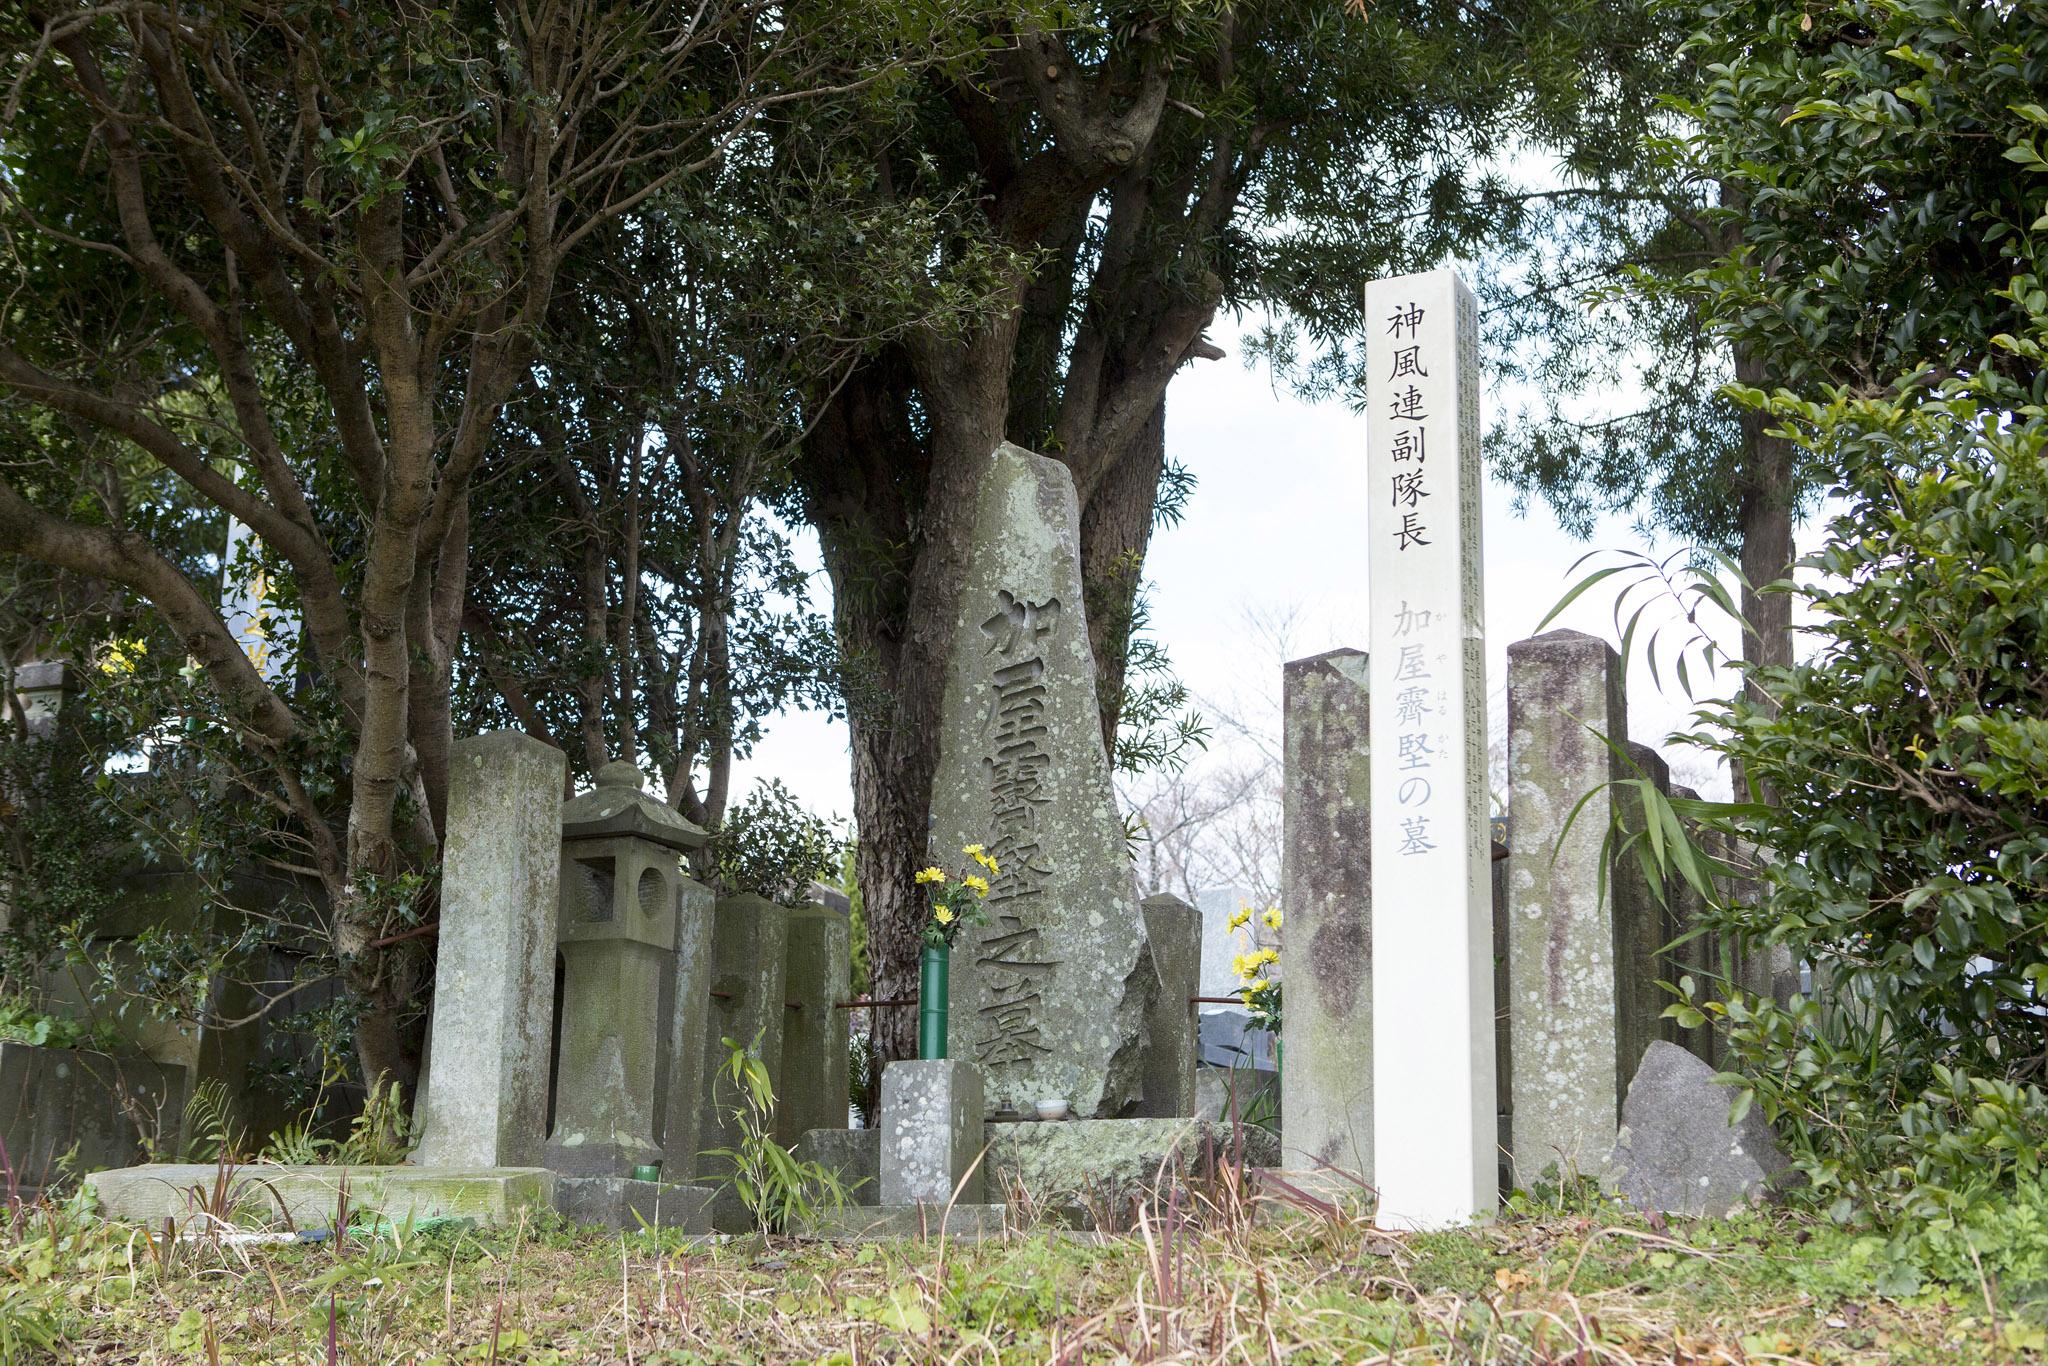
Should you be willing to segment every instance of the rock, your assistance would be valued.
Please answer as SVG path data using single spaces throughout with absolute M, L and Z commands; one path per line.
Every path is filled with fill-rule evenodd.
M 1753 1107 L 1735 1126 L 1728 1123 L 1731 1093 L 1707 1064 L 1680 1047 L 1660 1040 L 1649 1044 L 1624 1102 L 1621 1127 L 1603 1184 L 1637 1210 L 1692 1216 L 1725 1216 L 1762 1197 L 1770 1185 L 1790 1168 L 1760 1111 Z
M 1027 1112 L 1041 1098 L 1064 1098 L 1078 1117 L 1126 1115 L 1142 1100 L 1145 1020 L 1158 989 L 1100 729 L 1096 668 L 1085 624 L 1076 493 L 1065 466 L 1006 443 L 995 451 L 982 478 L 942 710 L 941 756 L 933 793 L 933 850 L 957 866 L 962 845 L 983 843 L 1002 866 L 989 896 L 989 923 L 963 936 L 952 954 L 950 1053 L 981 1068 L 990 1105 Z

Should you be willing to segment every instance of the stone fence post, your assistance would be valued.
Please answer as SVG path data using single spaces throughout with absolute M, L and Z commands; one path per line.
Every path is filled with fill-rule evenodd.
M 1367 654 L 1351 648 L 1287 663 L 1283 677 L 1284 755 L 1282 880 L 1285 1062 L 1280 1074 L 1287 1168 L 1341 1172 L 1370 1183 L 1374 1171 L 1370 792 Z
M 1603 870 L 1607 835 L 1625 795 L 1607 784 L 1632 775 L 1603 737 L 1626 744 L 1627 718 L 1620 660 L 1603 641 L 1563 629 L 1508 646 L 1509 760 L 1513 835 L 1509 861 L 1508 973 L 1513 1085 L 1511 1131 L 1516 1181 L 1526 1185 L 1554 1166 L 1562 1174 L 1597 1175 L 1614 1145 L 1622 1098 L 1643 1051 L 1659 1033 L 1657 991 L 1663 918 L 1639 881 L 1616 867 Z
M 851 993 L 850 925 L 846 917 L 822 905 L 812 903 L 788 909 L 784 1012 L 776 1130 L 778 1141 L 791 1147 L 811 1129 L 842 1129 L 847 1126 L 849 1107 L 848 1013 L 838 1007 Z
M 414 1159 L 419 1165 L 445 1167 L 539 1166 L 543 1159 L 551 1032 L 565 758 L 561 751 L 522 733 L 502 731 L 459 740 L 453 746 L 443 862 L 441 917 L 428 1073 L 420 1109 L 423 1135 Z
M 1201 914 L 1192 906 L 1172 894 L 1157 894 L 1141 902 L 1151 956 L 1159 976 L 1159 988 L 1147 1018 L 1143 1098 L 1137 1112 L 1140 1116 L 1167 1118 L 1194 1115 L 1197 1054 L 1197 1012 L 1195 1000 L 1200 980 Z

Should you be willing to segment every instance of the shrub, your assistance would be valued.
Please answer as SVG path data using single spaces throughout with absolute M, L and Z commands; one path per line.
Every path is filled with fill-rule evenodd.
M 1915 409 L 1896 402 L 1840 400 L 1829 405 L 1776 401 L 1809 446 L 1849 473 L 1836 493 L 1842 504 L 1798 592 L 1812 605 L 1819 648 L 1796 666 L 1749 671 L 1760 692 L 1701 709 L 1704 727 L 1689 739 L 1739 763 L 1750 801 L 1675 806 L 1759 847 L 1760 899 L 1715 898 L 1706 923 L 1743 951 L 1782 945 L 1815 970 L 1815 996 L 1781 1005 L 1735 993 L 1727 1002 L 1673 1007 L 1690 1024 L 1699 1005 L 1720 1017 L 1746 1090 L 1788 1134 L 1815 1196 L 1842 1218 L 1873 1209 L 1889 1217 L 1953 1215 L 2040 1173 L 2048 1110 L 2040 1084 L 2048 1059 L 2042 984 L 2048 973 L 2048 425 L 2037 411 L 2001 412 L 1961 387 Z

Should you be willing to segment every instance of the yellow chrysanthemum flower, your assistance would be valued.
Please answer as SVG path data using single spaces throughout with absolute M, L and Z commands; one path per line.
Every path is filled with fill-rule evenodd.
M 1283 916 L 1279 907 L 1275 906 L 1267 909 L 1263 914 L 1262 919 L 1267 926 L 1276 931 L 1282 927 Z
M 987 880 L 976 875 L 968 875 L 962 878 L 962 884 L 982 896 L 987 896 L 990 890 L 990 885 Z
M 1248 991 L 1255 994 L 1265 991 L 1273 987 L 1274 983 L 1269 980 L 1261 978 L 1253 981 L 1248 985 Z
M 979 846 L 971 854 L 972 859 L 987 871 L 992 876 L 999 875 L 999 869 L 995 859 L 983 852 L 979 852 Z
M 985 845 L 978 843 L 963 846 L 962 852 L 971 857 L 979 857 L 985 852 Z
M 1256 993 L 1247 987 L 1241 994 L 1241 1000 L 1243 1004 L 1249 1007 L 1254 1005 L 1256 1000 Z
M 949 924 L 956 918 L 950 908 L 942 906 L 935 909 L 933 918 L 941 925 Z
M 1275 949 L 1268 947 L 1259 950 L 1253 957 L 1256 963 L 1278 964 L 1279 954 Z
M 1234 931 L 1243 927 L 1248 924 L 1252 914 L 1250 906 L 1246 905 L 1231 916 L 1227 923 L 1227 928 Z
M 933 865 L 918 871 L 915 875 L 915 883 L 920 884 L 942 883 L 947 880 L 947 876 L 943 870 Z

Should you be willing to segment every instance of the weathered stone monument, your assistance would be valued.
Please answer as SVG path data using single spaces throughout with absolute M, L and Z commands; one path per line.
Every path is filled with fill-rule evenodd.
M 1628 733 L 1621 661 L 1604 641 L 1562 629 L 1509 646 L 1509 765 L 1515 836 L 1509 862 L 1511 905 L 1508 950 L 1514 1094 L 1512 1147 L 1518 1183 L 1528 1185 L 1554 1166 L 1560 1175 L 1597 1175 L 1614 1143 L 1619 1110 L 1635 1065 L 1658 1032 L 1659 949 L 1666 929 L 1633 864 L 1610 859 L 1609 834 L 1617 817 L 1639 809 L 1626 790 L 1610 785 L 1634 775 L 1612 744 L 1625 746 Z M 1646 751 L 1635 762 L 1660 770 L 1663 762 Z
M 1366 289 L 1368 389 L 1368 568 L 1372 593 L 1369 676 L 1371 748 L 1371 916 L 1373 1037 L 1373 1159 L 1380 1222 L 1391 1227 L 1439 1227 L 1494 1210 L 1498 1197 L 1492 933 L 1488 859 L 1480 531 L 1479 411 L 1476 302 L 1454 271 L 1444 270 L 1371 282 Z
M 566 758 L 560 751 L 520 732 L 497 732 L 457 741 L 451 758 L 440 931 L 428 1074 L 421 1102 L 422 1139 L 413 1159 L 420 1165 L 453 1168 L 540 1166 L 543 1157 L 561 854 L 561 817 Z
M 963 938 L 952 954 L 950 1053 L 981 1068 L 989 1103 L 1000 1109 L 1026 1109 L 1041 1098 L 1064 1098 L 1082 1118 L 1125 1114 L 1142 1099 L 1143 1030 L 1157 985 L 1100 731 L 1095 666 L 1084 621 L 1076 496 L 1068 471 L 1059 463 L 1006 443 L 992 454 L 982 479 L 942 714 L 943 742 L 934 791 L 933 856 L 956 863 L 961 846 L 983 843 L 1001 866 L 987 904 L 991 922 Z
M 1286 664 L 1283 678 L 1284 784 L 1281 906 L 1290 953 L 1286 957 L 1286 1065 L 1281 1074 L 1286 1166 L 1306 1173 L 1335 1172 L 1369 1183 L 1373 1174 L 1373 1095 L 1370 721 L 1366 654 L 1342 649 Z M 1337 1189 L 1360 1189 L 1337 1177 Z

